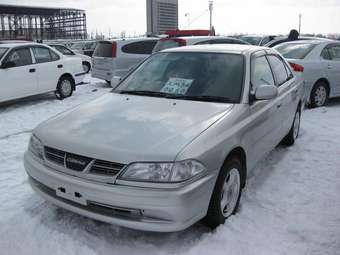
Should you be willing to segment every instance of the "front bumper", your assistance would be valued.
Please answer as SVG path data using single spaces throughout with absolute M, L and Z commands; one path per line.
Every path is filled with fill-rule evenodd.
M 58 172 L 48 167 L 36 160 L 30 152 L 26 152 L 24 162 L 25 168 L 29 176 L 29 182 L 33 189 L 44 198 L 56 205 L 84 216 L 108 223 L 139 230 L 162 232 L 170 232 L 179 231 L 185 229 L 201 219 L 206 215 L 211 195 L 215 181 L 215 177 L 211 175 L 206 176 L 181 188 L 169 189 L 142 188 L 98 183 L 85 180 Z M 68 197 L 60 196 L 60 189 L 65 189 Z

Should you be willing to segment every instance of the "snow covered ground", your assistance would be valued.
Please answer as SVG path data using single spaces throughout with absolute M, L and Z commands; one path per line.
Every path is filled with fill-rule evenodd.
M 66 255 L 79 254 L 83 255 L 92 254 L 191 254 L 196 255 L 203 254 L 272 255 L 276 254 L 303 255 L 340 255 L 340 100 L 333 100 L 328 107 L 305 111 L 303 117 L 301 135 L 295 146 L 290 148 L 279 147 L 263 160 L 249 178 L 247 187 L 243 194 L 239 213 L 229 219 L 225 225 L 212 232 L 199 224 L 179 233 L 165 234 L 149 233 L 126 229 L 94 221 L 53 206 L 34 194 L 28 185 L 22 161 L 32 129 L 42 121 L 60 112 L 100 96 L 110 90 L 105 83 L 88 78 L 91 83 L 79 87 L 74 96 L 63 101 L 56 100 L 53 95 L 44 95 L 0 107 L 0 255 L 32 254 L 37 255 L 55 254 Z

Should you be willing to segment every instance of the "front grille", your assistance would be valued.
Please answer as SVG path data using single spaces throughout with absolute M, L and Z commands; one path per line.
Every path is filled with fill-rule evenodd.
M 123 164 L 116 163 L 100 160 L 95 160 L 91 168 L 90 172 L 95 174 L 104 175 L 110 175 L 110 176 L 118 174 L 120 171 L 124 166 Z
M 96 159 L 91 158 L 63 151 L 53 148 L 45 146 L 45 158 L 49 161 L 53 163 L 74 171 L 81 172 L 85 170 L 91 164 L 90 173 L 93 174 L 105 176 L 116 176 L 125 165 L 123 164 L 107 161 Z

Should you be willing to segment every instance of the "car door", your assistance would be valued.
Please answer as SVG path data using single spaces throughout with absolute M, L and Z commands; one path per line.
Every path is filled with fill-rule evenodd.
M 59 56 L 54 52 L 48 48 L 43 46 L 33 46 L 32 49 L 33 54 L 36 65 L 36 69 L 38 82 L 38 89 L 40 93 L 51 91 L 55 90 L 59 79 L 63 73 L 63 64 Z
M 331 93 L 335 95 L 339 95 L 340 93 L 340 44 L 331 44 L 327 46 L 326 46 L 322 52 L 321 55 L 324 71 L 327 77 L 325 77 L 329 80 L 331 88 Z
M 278 55 L 268 55 L 267 58 L 269 62 L 273 72 L 276 86 L 277 86 L 279 91 L 277 101 L 277 111 L 275 115 L 275 122 L 280 129 L 278 133 L 276 138 L 276 142 L 279 143 L 284 136 L 288 133 L 291 127 L 297 108 L 299 98 L 298 97 L 298 89 L 294 77 L 292 73 L 282 58 Z
M 116 61 L 116 68 L 117 68 L 114 75 L 119 76 L 123 76 L 127 73 L 128 73 L 130 69 L 137 65 L 145 59 L 152 54 L 152 51 L 158 40 L 144 40 L 142 41 L 132 42 L 122 46 L 121 50 L 122 54 L 121 55 Z
M 265 52 L 260 52 L 252 56 L 251 61 L 251 87 L 250 96 L 251 100 L 250 107 L 250 112 L 252 123 L 250 127 L 251 132 L 249 138 L 252 143 L 252 150 L 250 151 L 249 158 L 252 162 L 256 162 L 276 146 L 279 126 L 276 122 L 277 118 L 276 117 L 278 110 L 277 106 L 278 104 L 277 98 L 269 100 L 255 100 L 254 96 L 257 87 L 264 85 L 275 85 L 273 74 L 266 56 Z
M 32 61 L 32 57 L 30 49 L 27 47 L 19 47 L 11 50 L 4 59 L 2 63 L 3 67 L 7 65 L 7 68 L 0 68 L 0 101 L 4 101 L 23 97 L 35 94 L 37 90 L 37 83 L 36 68 Z

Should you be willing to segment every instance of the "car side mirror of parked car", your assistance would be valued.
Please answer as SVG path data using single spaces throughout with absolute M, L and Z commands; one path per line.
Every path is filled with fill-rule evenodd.
M 269 100 L 274 98 L 277 97 L 278 93 L 278 88 L 274 85 L 261 85 L 257 87 L 255 91 L 255 99 L 258 100 Z
M 118 86 L 122 79 L 120 76 L 114 76 L 111 80 L 111 85 L 114 89 L 115 88 Z
M 4 62 L 1 66 L 2 69 L 5 69 L 14 67 L 17 65 L 12 61 L 6 61 L 8 62 Z

